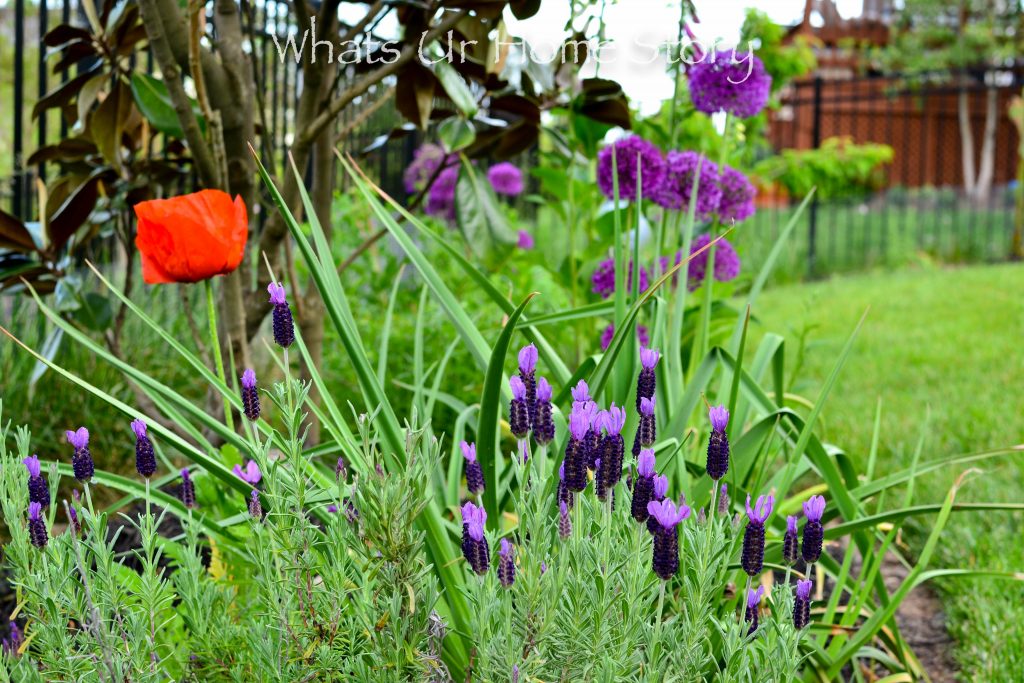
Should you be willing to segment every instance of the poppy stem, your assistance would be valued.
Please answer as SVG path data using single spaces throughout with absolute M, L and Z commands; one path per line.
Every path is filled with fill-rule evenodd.
M 217 374 L 222 383 L 227 386 L 222 353 L 217 330 L 217 320 L 212 280 L 207 278 L 204 282 L 206 294 L 212 352 L 213 352 Z M 234 431 L 233 417 L 227 396 L 223 393 L 222 397 L 225 422 L 230 431 Z

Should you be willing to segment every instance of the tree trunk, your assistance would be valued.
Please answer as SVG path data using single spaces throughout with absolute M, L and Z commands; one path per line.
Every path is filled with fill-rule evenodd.
M 998 115 L 998 90 L 991 86 L 986 92 L 986 103 L 985 124 L 981 154 L 973 197 L 974 201 L 979 204 L 987 202 L 990 196 L 994 177 L 995 157 L 995 149 Z
M 958 118 L 961 142 L 961 157 L 964 193 L 969 197 L 973 195 L 977 177 L 974 157 L 975 153 L 974 140 L 970 112 L 969 93 L 965 88 L 961 88 L 958 94 Z

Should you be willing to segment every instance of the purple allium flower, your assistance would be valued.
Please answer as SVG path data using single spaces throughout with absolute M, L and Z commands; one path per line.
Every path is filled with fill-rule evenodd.
M 576 386 L 571 389 L 571 393 L 574 404 L 579 403 L 585 403 L 592 400 L 589 392 L 589 388 L 585 380 L 580 379 Z
M 50 503 L 50 494 L 47 482 L 41 473 L 41 467 L 38 456 L 34 454 L 22 460 L 29 474 L 28 489 L 30 502 L 38 503 L 43 507 L 48 507 Z
M 455 197 L 460 167 L 456 164 L 446 168 L 440 172 L 428 192 L 425 212 L 429 215 L 435 216 L 453 222 L 455 218 Z
M 759 586 L 756 590 L 752 589 L 748 589 L 747 596 L 745 614 L 745 619 L 750 625 L 748 629 L 748 635 L 752 634 L 757 630 L 759 623 L 758 613 L 759 609 L 759 605 L 765 591 L 764 586 Z
M 824 497 L 816 494 L 803 503 L 803 509 L 807 521 L 804 527 L 801 551 L 804 561 L 810 564 L 816 562 L 820 557 L 822 549 L 824 531 L 821 521 L 826 505 Z
M 258 520 L 262 520 L 263 512 L 258 491 L 254 488 L 251 492 L 248 504 L 248 510 L 251 518 Z
M 271 282 L 268 286 L 267 290 L 270 296 L 269 302 L 273 305 L 272 322 L 274 342 L 283 348 L 287 348 L 295 341 L 294 326 L 291 310 L 286 298 L 284 284 Z
M 521 349 L 518 354 L 519 376 L 525 388 L 525 400 L 528 411 L 528 428 L 532 428 L 535 422 L 537 405 L 536 367 L 538 358 L 538 352 L 536 346 L 531 343 Z
M 615 330 L 614 324 L 609 324 L 603 331 L 600 340 L 600 344 L 602 351 L 606 351 L 614 338 Z M 636 328 L 637 340 L 641 346 L 646 346 L 650 341 L 648 328 L 646 326 L 637 324 Z
M 699 170 L 699 175 L 695 205 L 695 220 L 704 222 L 710 219 L 718 208 L 721 197 L 717 165 L 705 156 L 694 151 L 670 151 L 666 157 L 667 175 L 657 194 L 653 196 L 654 201 L 664 208 L 685 212 L 689 211 L 693 195 L 694 181 Z
M 156 472 L 157 464 L 153 445 L 148 436 L 146 423 L 140 419 L 136 419 L 131 422 L 131 427 L 136 436 L 135 452 L 136 458 L 136 467 L 139 474 L 145 478 L 149 478 Z
M 520 229 L 517 234 L 517 240 L 516 244 L 517 248 L 524 250 L 533 250 L 535 243 L 533 236 L 526 230 Z
M 606 259 L 599 264 L 592 276 L 592 291 L 605 300 L 614 294 L 616 283 L 614 259 Z M 649 274 L 646 268 L 641 266 L 639 273 L 639 290 L 642 292 L 647 290 L 649 286 Z M 625 288 L 632 292 L 634 267 L 632 261 L 629 262 Z
M 513 197 L 521 194 L 524 188 L 524 184 L 522 172 L 514 165 L 508 162 L 501 162 L 494 165 L 488 170 L 487 177 L 492 187 L 497 194 Z
M 241 396 L 244 414 L 249 420 L 254 422 L 259 419 L 260 413 L 260 403 L 257 388 L 256 389 L 257 382 L 255 372 L 250 368 L 244 371 L 241 380 Z
M 764 108 L 770 94 L 772 78 L 765 70 L 762 61 L 752 53 L 744 57 L 739 56 L 734 50 L 713 51 L 701 61 L 692 65 L 688 70 L 689 85 L 692 102 L 697 110 L 707 114 L 726 111 L 740 118 L 749 118 L 755 116 Z
M 233 473 L 247 483 L 255 487 L 262 480 L 262 474 L 258 465 L 255 460 L 248 460 L 244 469 L 240 465 L 236 464 L 232 470 Z
M 509 381 L 512 394 L 512 399 L 510 403 L 510 413 L 509 421 L 512 434 L 519 439 L 523 439 L 529 434 L 530 426 L 529 409 L 527 403 L 527 388 L 520 376 L 512 376 Z
M 65 433 L 68 443 L 72 445 L 74 449 L 72 457 L 72 466 L 75 478 L 83 483 L 91 480 L 95 472 L 94 464 L 89 447 L 89 431 L 83 426 L 74 431 L 68 429 Z
M 721 282 L 728 282 L 735 278 L 739 273 L 741 265 L 738 255 L 733 247 L 726 239 L 722 237 L 713 247 L 700 253 L 688 262 L 688 291 L 695 291 L 705 281 L 709 252 L 713 249 L 715 253 L 714 275 L 715 279 Z M 693 239 L 690 253 L 694 254 L 712 242 L 711 233 L 704 233 Z
M 414 153 L 413 160 L 404 172 L 403 179 L 406 192 L 411 194 L 424 189 L 442 163 L 447 163 L 454 157 L 446 155 L 443 149 L 438 145 L 427 143 L 419 147 Z
M 797 526 L 797 516 L 790 515 L 786 517 L 787 527 L 783 540 L 783 550 L 782 552 L 783 560 L 789 564 L 795 564 L 799 558 L 799 546 Z
M 718 208 L 719 219 L 724 223 L 732 221 L 739 222 L 747 219 L 755 213 L 755 206 L 756 188 L 743 173 L 733 168 L 726 166 L 722 170 L 719 179 L 721 190 L 721 198 Z M 716 278 L 719 272 L 716 265 Z
M 633 492 L 630 511 L 633 518 L 639 522 L 646 522 L 649 516 L 648 505 L 652 500 L 653 495 L 655 472 L 655 454 L 653 449 L 642 449 L 638 457 L 637 464 L 637 477 L 633 484 Z
M 796 586 L 796 594 L 792 614 L 794 627 L 797 629 L 802 629 L 808 626 L 810 622 L 810 595 L 812 587 L 812 580 L 798 580 Z
M 621 200 L 636 201 L 638 193 L 638 157 L 642 176 L 641 180 L 642 186 L 641 191 L 645 197 L 654 196 L 664 180 L 666 169 L 665 161 L 661 153 L 655 145 L 635 135 L 631 135 L 617 141 L 601 150 L 598 157 L 597 179 L 600 190 L 609 199 L 615 199 L 614 184 L 614 175 L 618 177 L 618 194 Z M 613 167 L 613 148 L 615 158 Z
M 728 424 L 729 412 L 724 406 L 715 406 L 709 409 L 709 417 L 712 427 L 708 442 L 707 451 L 706 471 L 710 478 L 716 481 L 720 480 L 726 475 L 729 466 L 730 446 L 725 430 Z
M 751 507 L 748 493 L 746 504 L 748 520 L 744 535 L 741 561 L 742 567 L 749 576 L 755 576 L 761 572 L 763 566 L 765 539 L 765 532 L 764 523 L 770 515 L 774 504 L 774 499 L 773 495 L 759 496 L 753 509 Z
M 635 437 L 632 451 L 635 456 L 638 456 L 641 449 L 652 446 L 656 439 L 656 419 L 655 415 L 656 401 L 656 397 L 647 398 L 645 397 L 640 399 L 639 410 L 640 418 Z
M 8 636 L 4 638 L 0 644 L 0 650 L 8 656 L 13 658 L 18 656 L 18 651 L 23 643 L 23 636 L 17 624 L 14 620 L 9 620 L 9 631 Z
M 487 516 L 485 510 L 471 502 L 466 502 L 461 508 L 463 523 L 463 533 L 462 546 L 463 554 L 473 571 L 480 575 L 486 574 L 490 564 L 489 548 L 484 535 L 484 527 Z
M 485 488 L 485 484 L 484 477 L 481 466 L 477 459 L 475 443 L 468 443 L 462 440 L 459 445 L 465 460 L 465 471 L 467 486 L 468 490 L 473 494 L 477 495 L 483 492 Z
M 554 440 L 555 430 L 553 421 L 551 400 L 552 396 L 552 389 L 546 378 L 540 377 L 537 381 L 536 395 L 537 399 L 536 408 L 536 415 L 533 426 L 533 436 L 539 445 L 544 445 Z
M 597 468 L 597 473 L 595 479 L 595 487 L 597 495 L 600 500 L 606 500 L 608 492 L 612 490 L 621 478 L 624 456 L 624 442 L 621 431 L 625 423 L 626 415 L 625 410 L 613 403 L 608 410 L 602 412 L 598 429 L 603 428 L 606 432 L 600 443 L 600 456 L 601 466 Z
M 515 566 L 513 554 L 513 547 L 507 538 L 502 538 L 500 542 L 498 570 L 498 577 L 500 582 L 503 587 L 508 588 L 513 585 L 515 578 Z
M 655 523 L 654 540 L 652 559 L 652 569 L 662 580 L 669 580 L 678 572 L 679 564 L 679 553 L 677 525 L 683 520 L 690 516 L 691 510 L 687 505 L 681 505 L 678 509 L 672 499 L 666 499 L 661 501 L 652 501 L 648 503 L 648 513 Z
M 183 468 L 180 472 L 182 479 L 179 492 L 181 500 L 185 507 L 189 509 L 197 508 L 194 482 L 191 479 L 188 468 Z
M 30 540 L 36 548 L 42 548 L 46 546 L 48 541 L 48 533 L 44 522 L 41 517 L 42 505 L 37 502 L 30 502 L 28 508 L 28 516 L 29 520 L 28 524 Z
M 720 488 L 719 497 L 717 505 L 717 510 L 719 514 L 724 515 L 728 513 L 730 505 L 730 498 L 729 498 L 727 485 L 723 482 Z
M 642 345 L 640 352 L 641 369 L 637 381 L 636 411 L 640 412 L 640 403 L 643 398 L 654 398 L 656 389 L 656 380 L 655 369 L 660 357 L 659 351 L 655 349 L 650 349 Z
M 562 540 L 568 539 L 572 533 L 572 525 L 568 510 L 569 510 L 567 503 L 564 501 L 560 501 L 559 506 L 559 521 L 558 525 L 559 535 Z

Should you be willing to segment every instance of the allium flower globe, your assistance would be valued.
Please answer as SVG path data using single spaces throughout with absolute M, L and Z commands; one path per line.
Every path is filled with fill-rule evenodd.
M 707 114 L 725 111 L 740 118 L 749 118 L 755 116 L 764 108 L 770 94 L 772 80 L 765 70 L 762 61 L 753 54 L 747 55 L 738 54 L 735 50 L 712 51 L 701 61 L 691 66 L 688 71 L 691 98 L 696 109 Z
M 614 178 L 617 169 L 619 199 L 635 201 L 638 195 L 638 157 L 641 173 L 639 190 L 645 198 L 655 195 L 664 180 L 666 172 L 666 163 L 661 153 L 655 145 L 639 136 L 632 135 L 617 141 L 601 150 L 598 159 L 597 179 L 600 190 L 608 199 L 615 199 Z M 615 158 L 613 167 L 613 148 Z

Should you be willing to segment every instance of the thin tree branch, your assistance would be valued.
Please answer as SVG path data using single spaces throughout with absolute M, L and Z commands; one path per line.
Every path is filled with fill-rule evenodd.
M 195 166 L 203 183 L 209 187 L 219 187 L 217 166 L 210 149 L 203 137 L 189 100 L 184 90 L 181 80 L 181 71 L 172 51 L 164 30 L 164 23 L 156 4 L 156 0 L 139 0 L 139 7 L 153 53 L 162 75 L 178 119 L 190 148 Z

